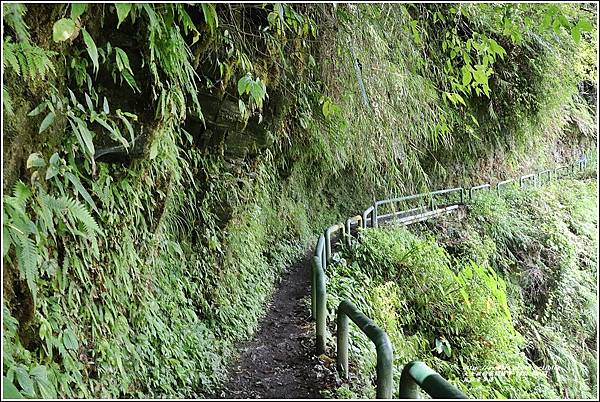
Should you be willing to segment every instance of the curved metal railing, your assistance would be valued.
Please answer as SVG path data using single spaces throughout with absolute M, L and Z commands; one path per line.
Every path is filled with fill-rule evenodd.
M 344 224 L 340 223 L 328 227 L 318 240 L 311 266 L 311 311 L 316 325 L 316 353 L 320 355 L 326 352 L 327 336 L 326 320 L 327 310 L 326 269 L 333 255 L 332 249 L 336 242 L 342 240 L 348 244 L 352 237 L 352 228 L 357 229 L 370 227 L 377 228 L 380 222 L 406 225 L 422 221 L 437 216 L 457 211 L 465 202 L 465 195 L 468 191 L 470 202 L 480 190 L 490 191 L 493 187 L 489 182 L 466 189 L 459 187 L 376 201 L 359 215 L 348 218 Z M 352 319 L 378 347 L 377 390 L 377 398 L 391 398 L 392 380 L 391 364 L 380 362 L 378 345 L 384 345 L 382 332 L 389 343 L 387 335 L 349 301 L 345 299 L 338 308 L 338 369 L 347 376 L 348 370 L 347 352 L 348 332 L 348 318 Z M 413 362 L 405 366 L 401 379 L 400 395 L 409 398 L 415 395 L 417 384 L 433 397 L 454 398 L 466 398 L 467 397 L 436 373 L 420 362 Z M 569 167 L 574 174 L 577 168 L 583 171 L 589 160 L 585 157 L 570 164 L 498 182 L 495 187 L 498 194 L 509 185 L 525 188 L 531 183 L 535 186 L 539 186 L 566 174 Z M 383 205 L 395 205 L 419 200 L 419 206 L 384 214 L 379 214 Z M 448 197 L 453 194 L 458 194 L 459 198 L 455 203 L 437 205 L 440 197 Z M 387 346 L 380 346 L 387 351 L 381 353 L 388 359 Z M 389 354 L 391 360 L 392 352 L 390 343 Z M 341 236 L 333 237 L 340 232 Z
M 399 399 L 419 399 L 419 388 L 423 389 L 428 395 L 435 399 L 469 399 L 466 395 L 461 392 L 458 388 L 451 384 L 424 363 L 419 361 L 413 361 L 404 366 L 400 379 L 399 392 Z
M 376 347 L 377 358 L 376 371 L 377 376 L 376 383 L 376 397 L 379 399 L 388 399 L 392 398 L 393 386 L 393 350 L 392 345 L 386 333 L 364 314 L 352 303 L 347 300 L 343 300 L 339 305 L 337 312 L 337 353 L 336 366 L 342 377 L 347 379 L 349 374 L 348 351 L 349 323 L 349 319 L 353 321 L 366 336 L 373 342 Z

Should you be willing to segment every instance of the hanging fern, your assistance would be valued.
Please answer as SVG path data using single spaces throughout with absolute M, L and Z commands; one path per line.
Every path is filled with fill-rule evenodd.
M 16 252 L 19 265 L 19 269 L 21 276 L 25 278 L 28 286 L 35 301 L 37 291 L 36 280 L 38 272 L 38 263 L 40 255 L 39 255 L 34 241 L 30 237 L 17 233 L 16 236 L 18 240 L 16 244 Z
M 50 51 L 37 46 L 32 45 L 27 42 L 14 43 L 9 39 L 3 42 L 3 51 L 4 55 L 3 62 L 3 68 L 9 67 L 18 75 L 32 81 L 36 79 L 45 79 L 50 72 L 55 73 L 55 68 L 50 58 L 56 55 L 56 52 Z
M 102 231 L 90 213 L 84 205 L 80 202 L 72 198 L 66 196 L 62 196 L 59 200 L 64 207 L 64 209 L 68 211 L 71 217 L 82 223 L 88 236 L 92 239 L 95 235 L 95 233 L 102 234 Z

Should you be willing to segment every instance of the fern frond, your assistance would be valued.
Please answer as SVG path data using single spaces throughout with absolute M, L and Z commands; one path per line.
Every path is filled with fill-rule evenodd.
M 23 18 L 27 10 L 26 6 L 23 4 L 14 3 L 10 4 L 3 4 L 3 18 L 7 26 L 11 27 L 17 35 L 17 41 L 29 42 L 30 36 L 28 31 L 28 27 L 24 21 Z
M 18 200 L 19 203 L 24 206 L 31 196 L 32 194 L 30 189 L 23 182 L 19 180 L 20 181 L 16 182 L 13 188 L 13 197 Z
M 16 74 L 30 80 L 38 78 L 45 79 L 49 72 L 56 73 L 54 65 L 50 58 L 56 55 L 56 52 L 50 51 L 34 45 L 29 44 L 28 42 L 16 43 L 7 40 L 3 42 L 3 67 L 8 66 L 12 68 Z
M 30 237 L 14 232 L 18 240 L 17 255 L 17 259 L 21 276 L 25 278 L 29 288 L 35 301 L 35 299 L 37 289 L 36 282 L 38 271 L 38 258 L 39 256 L 34 242 Z
M 2 97 L 3 107 L 7 114 L 11 116 L 14 115 L 14 111 L 13 111 L 11 99 L 8 91 L 3 87 L 2 91 L 3 91 Z
M 2 65 L 4 69 L 7 66 L 11 67 L 17 75 L 21 75 L 21 71 L 19 63 L 15 54 L 15 47 L 19 46 L 9 40 L 5 40 L 3 43 L 3 52 Z
M 82 203 L 72 198 L 68 197 L 61 197 L 62 202 L 64 202 L 67 210 L 71 215 L 75 219 L 83 224 L 86 232 L 90 237 L 94 237 L 96 232 L 102 236 L 102 230 L 96 222 L 90 213 Z

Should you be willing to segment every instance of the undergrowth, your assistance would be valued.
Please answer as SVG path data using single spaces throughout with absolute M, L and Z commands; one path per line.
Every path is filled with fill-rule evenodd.
M 358 241 L 334 258 L 338 262 L 328 267 L 329 321 L 334 322 L 334 308 L 347 297 L 387 332 L 394 347 L 394 375 L 396 385 L 403 365 L 412 360 L 422 360 L 472 398 L 592 398 L 597 392 L 596 366 L 597 322 L 597 266 L 598 226 L 597 181 L 587 175 L 578 179 L 564 179 L 542 187 L 480 195 L 469 206 L 464 219 L 445 217 L 413 228 L 369 229 L 362 232 Z M 351 331 L 353 344 L 354 378 L 350 385 L 341 387 L 338 395 L 373 396 L 374 346 L 354 327 Z
M 220 387 L 238 343 L 252 335 L 278 275 L 325 226 L 387 194 L 412 192 L 469 175 L 501 176 L 547 158 L 562 160 L 596 138 L 592 107 L 578 95 L 578 83 L 594 81 L 597 35 L 589 5 L 506 5 L 500 21 L 494 7 L 465 6 L 248 4 L 3 4 L 3 239 L 3 376 L 27 397 L 193 397 L 211 395 Z M 469 83 L 457 90 L 455 80 L 464 65 L 439 38 L 425 33 L 437 32 L 472 59 Z M 489 130 L 499 120 L 503 129 Z

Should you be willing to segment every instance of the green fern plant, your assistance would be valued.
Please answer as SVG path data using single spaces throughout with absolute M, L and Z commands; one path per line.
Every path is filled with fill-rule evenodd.
M 71 234 L 90 241 L 96 255 L 98 249 L 96 235 L 102 235 L 102 230 L 86 207 L 79 201 L 69 196 L 64 195 L 57 198 L 47 194 L 40 184 L 36 184 L 35 193 L 20 181 L 15 184 L 12 196 L 5 197 L 3 215 L 4 257 L 10 259 L 10 250 L 14 248 L 15 261 L 18 267 L 21 278 L 24 278 L 35 300 L 37 289 L 36 283 L 40 264 L 46 254 L 45 245 L 45 239 L 51 236 Z M 67 231 L 54 224 L 62 219 L 66 224 Z M 83 231 L 76 228 L 80 224 Z

